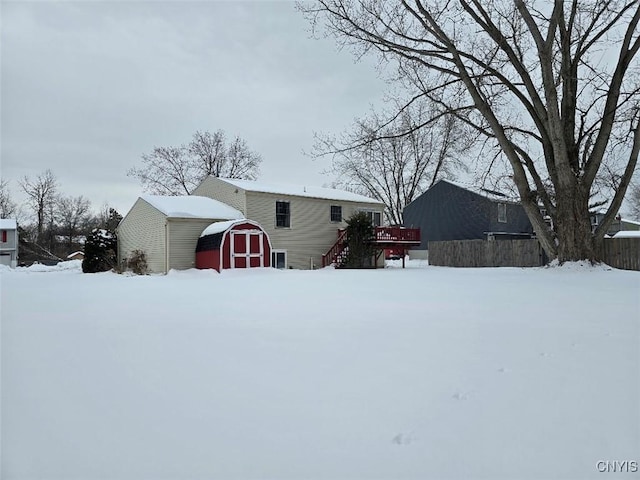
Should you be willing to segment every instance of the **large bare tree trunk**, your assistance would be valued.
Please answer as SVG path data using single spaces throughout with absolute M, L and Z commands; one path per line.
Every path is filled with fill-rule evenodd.
M 640 146 L 640 67 L 636 59 L 640 46 L 640 2 L 636 0 L 613 2 L 606 0 L 494 0 L 454 0 L 446 2 L 430 2 L 419 0 L 319 0 L 299 5 L 315 27 L 321 18 L 342 45 L 353 46 L 359 55 L 377 50 L 383 62 L 395 62 L 398 70 L 389 76 L 414 98 L 424 97 L 476 130 L 493 150 L 484 165 L 486 176 L 496 170 L 496 163 L 509 167 L 509 174 L 503 169 L 497 173 L 515 187 L 535 231 L 549 257 L 565 261 L 586 259 L 597 262 L 602 240 L 611 221 L 616 217 L 637 163 Z M 593 233 L 590 222 L 591 199 L 606 209 L 603 220 Z M 553 230 L 547 228 L 541 209 L 552 219 Z M 601 61 L 602 52 L 607 52 L 607 61 Z
M 591 230 L 591 223 L 588 205 L 589 195 L 578 186 L 571 185 L 566 189 L 561 189 L 556 192 L 557 210 L 557 222 L 556 229 L 558 241 L 557 252 L 557 257 L 560 262 L 585 259 L 593 261 L 598 261 L 598 252 L 596 248 L 594 237 Z

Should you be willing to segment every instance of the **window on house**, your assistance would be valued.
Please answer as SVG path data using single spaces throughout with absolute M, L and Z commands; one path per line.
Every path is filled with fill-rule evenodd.
M 290 227 L 290 202 L 276 201 L 276 227 Z
M 381 212 L 369 211 L 365 213 L 367 213 L 371 222 L 374 227 L 381 226 L 381 218 L 382 220 Z
M 502 203 L 498 203 L 498 222 L 505 223 L 507 223 L 507 213 L 506 204 Z
M 286 250 L 272 250 L 271 267 L 279 269 L 287 269 L 287 254 Z
M 341 222 L 342 220 L 342 207 L 340 206 L 333 206 L 333 204 L 330 208 L 330 214 L 331 222 Z
M 1 235 L 1 241 L 2 243 L 6 243 L 7 241 L 7 232 L 6 230 L 2 230 Z

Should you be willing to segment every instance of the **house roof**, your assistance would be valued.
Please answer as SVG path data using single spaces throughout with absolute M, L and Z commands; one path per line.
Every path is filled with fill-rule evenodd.
M 233 185 L 246 191 L 305 197 L 354 202 L 384 204 L 381 201 L 368 197 L 350 192 L 331 188 L 310 186 L 275 184 L 259 182 L 247 180 L 221 178 L 219 179 Z
M 17 221 L 14 219 L 0 219 L 0 229 L 9 230 L 13 229 L 13 230 L 17 229 Z
M 621 222 L 623 222 L 634 225 L 640 226 L 640 222 L 632 220 L 625 218 L 621 218 Z
M 241 212 L 228 205 L 216 200 L 210 198 L 198 196 L 168 196 L 144 195 L 139 198 L 141 198 L 170 218 L 189 218 L 212 219 L 241 219 L 245 217 Z
M 613 235 L 613 238 L 640 238 L 640 231 L 636 230 L 621 230 Z
M 446 179 L 442 179 L 437 182 L 445 182 L 458 187 L 472 192 L 489 199 L 493 201 L 510 202 L 518 202 L 518 199 L 498 191 L 488 189 L 474 185 L 457 182 Z

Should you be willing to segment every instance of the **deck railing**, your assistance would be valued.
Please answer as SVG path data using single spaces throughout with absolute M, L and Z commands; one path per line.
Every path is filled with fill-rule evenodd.
M 409 228 L 394 226 L 392 227 L 375 227 L 375 241 L 378 243 L 401 243 L 420 244 L 420 229 Z
M 395 247 L 406 249 L 407 247 L 419 245 L 421 240 L 420 235 L 420 229 L 408 228 L 395 226 L 393 227 L 375 227 L 374 236 L 371 242 L 377 245 L 379 249 Z M 322 256 L 322 266 L 325 267 L 334 263 L 338 266 L 344 259 L 345 255 L 343 255 L 345 247 L 346 235 L 346 229 L 340 229 L 338 232 L 338 238 L 334 244 L 327 253 Z

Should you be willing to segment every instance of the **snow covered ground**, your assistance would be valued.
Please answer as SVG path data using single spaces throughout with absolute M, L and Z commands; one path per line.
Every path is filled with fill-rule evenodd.
M 220 479 L 603 478 L 601 462 L 640 462 L 640 273 L 574 265 L 535 269 L 449 269 L 410 263 L 417 268 L 352 271 L 327 269 L 316 271 L 191 271 L 140 277 L 111 274 L 81 274 L 78 260 L 58 266 L 1 270 L 1 479 Z M 638 478 L 628 464 L 624 478 Z

